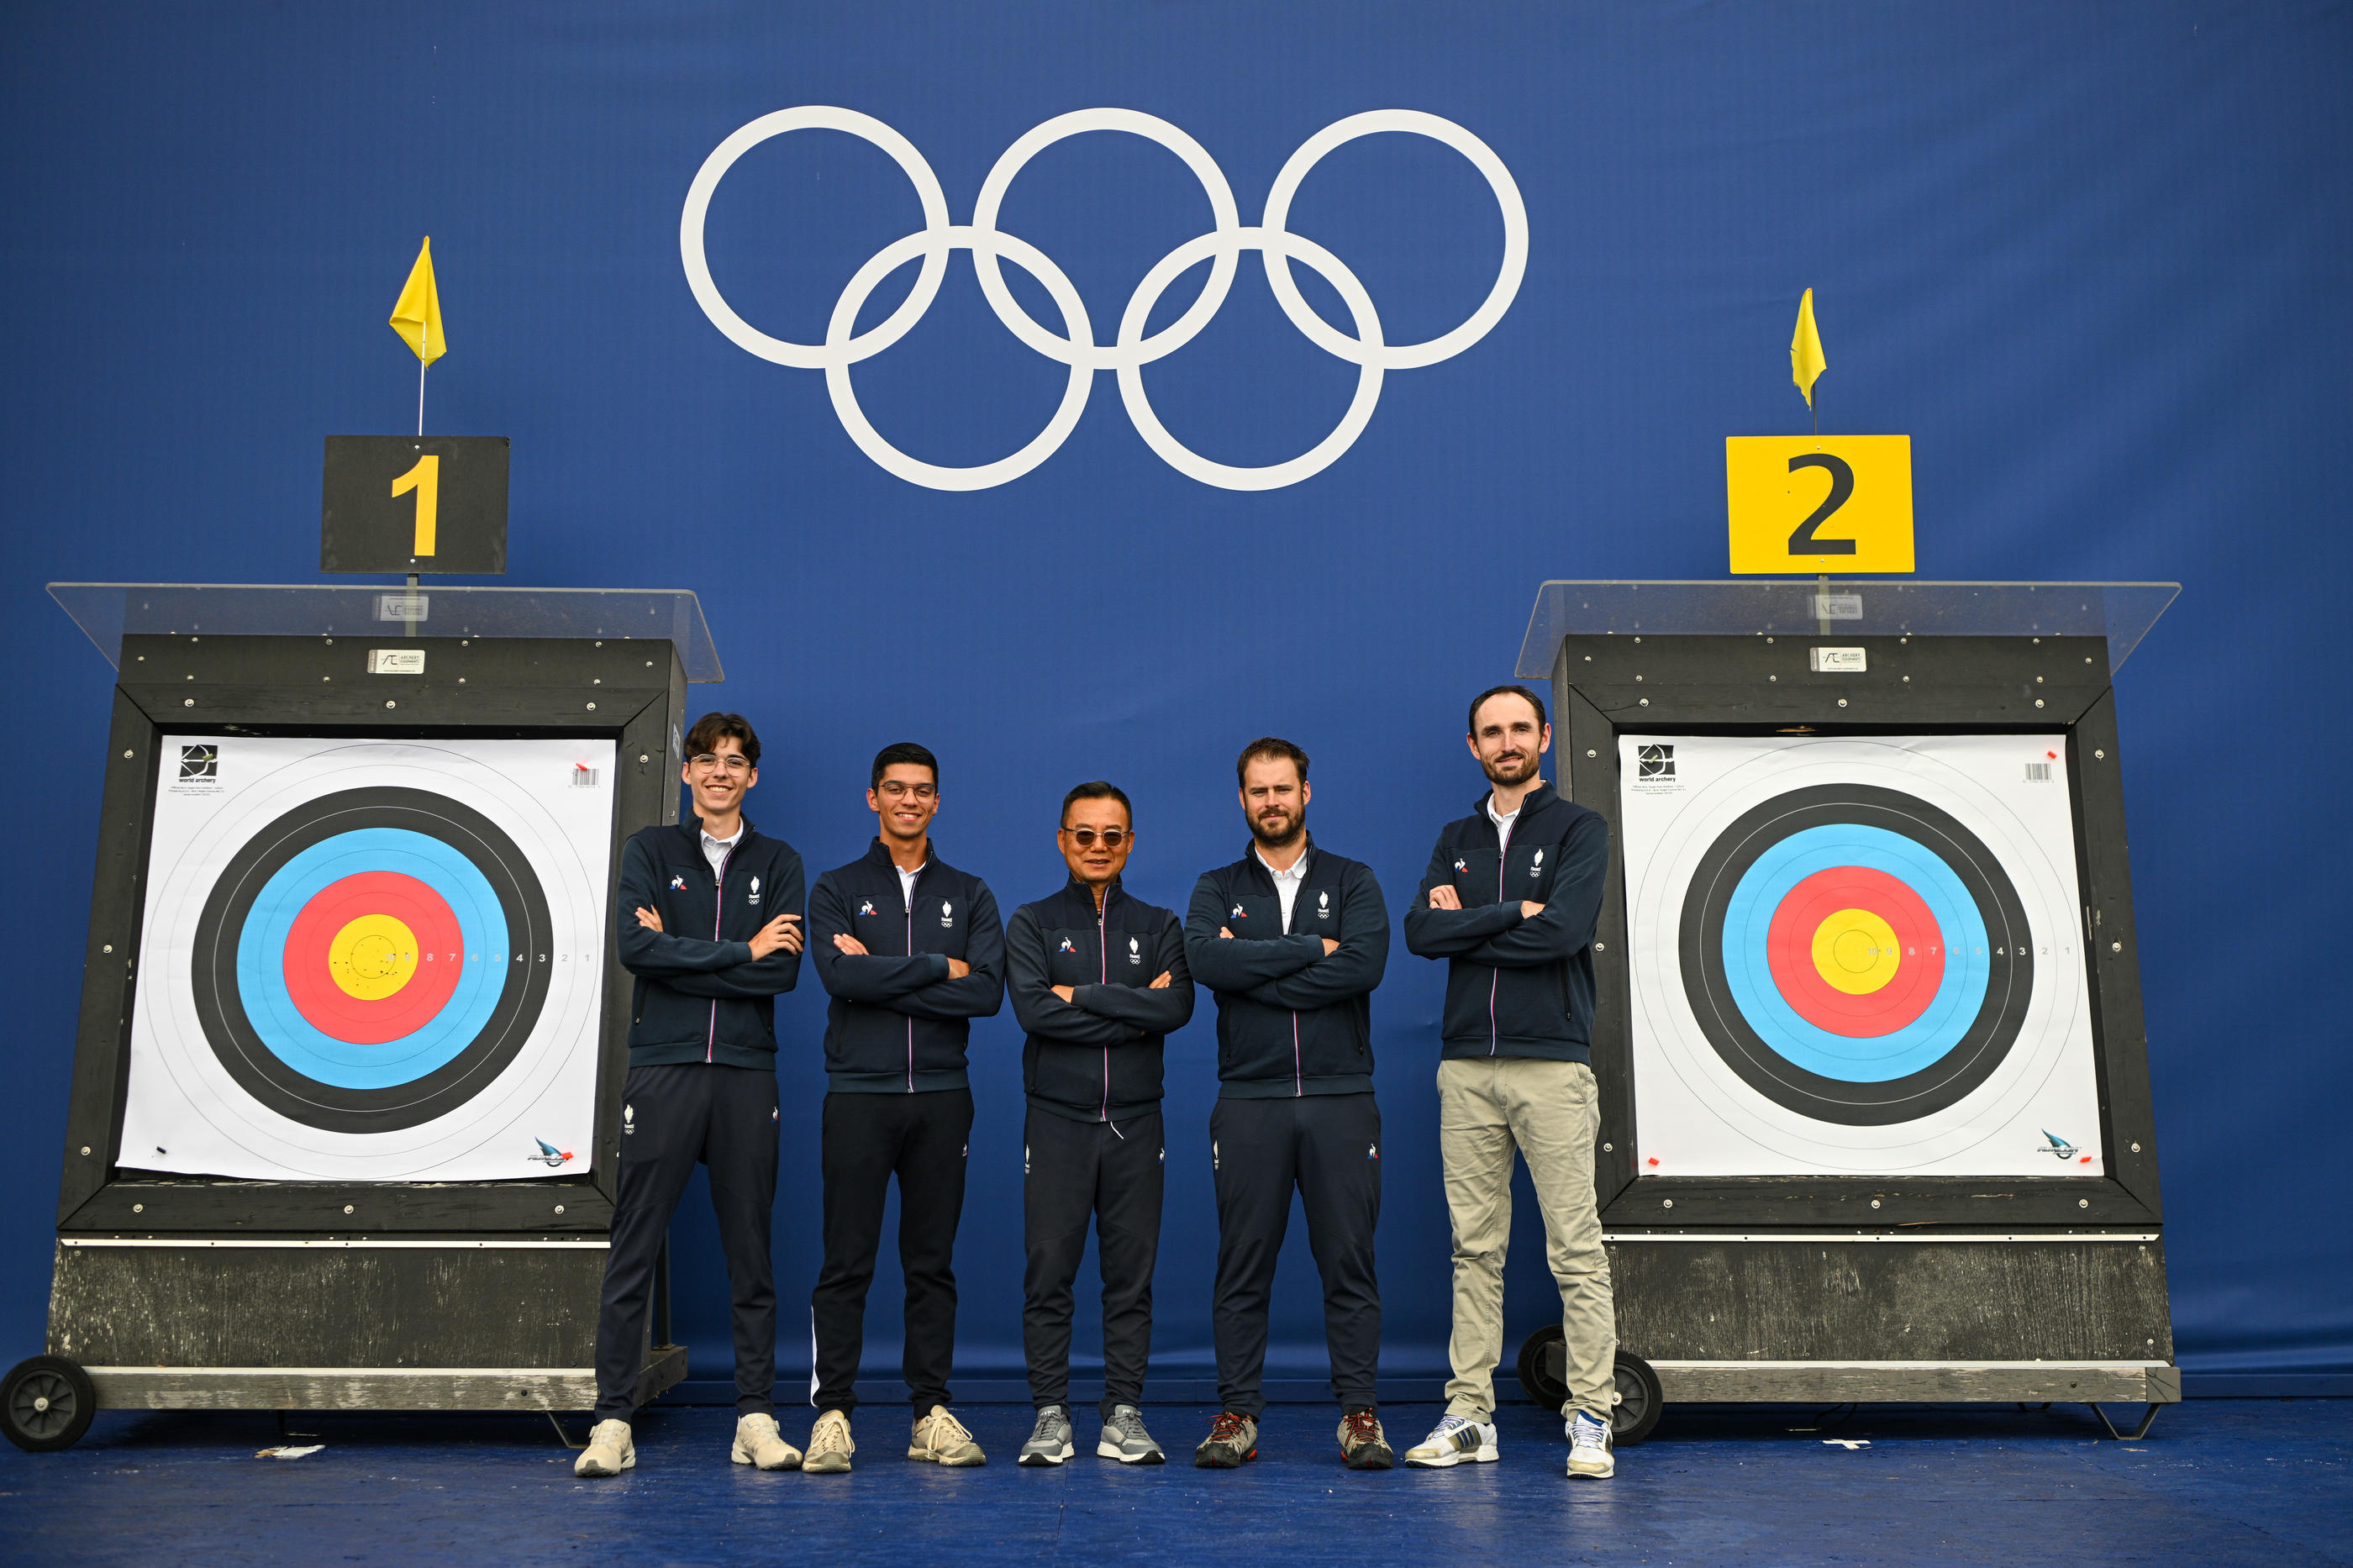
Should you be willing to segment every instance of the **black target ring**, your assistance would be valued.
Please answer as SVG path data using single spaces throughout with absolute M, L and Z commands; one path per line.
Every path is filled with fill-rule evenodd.
M 1683 896 L 1678 951 L 1685 991 L 1702 1034 L 1727 1066 L 1756 1092 L 1804 1117 L 1852 1126 L 1882 1126 L 1915 1121 L 1956 1104 L 1988 1080 L 2020 1037 L 2033 988 L 2032 941 L 2022 901 L 2000 862 L 1978 837 L 1948 814 L 1903 792 L 1854 784 L 1831 784 L 1790 791 L 1755 806 L 1722 832 L 1701 857 Z M 1909 839 L 1942 862 L 1966 889 L 1988 934 L 1989 969 L 1980 1005 L 1955 1044 L 1929 1066 L 1902 1077 L 1875 1082 L 1826 1077 L 1800 1067 L 1766 1041 L 1736 1001 L 1725 960 L 1725 926 L 1735 890 L 1759 858 L 1787 838 L 1812 827 L 1849 826 L 1879 829 Z
M 293 808 L 256 833 L 239 848 L 216 880 L 197 923 L 191 970 L 194 1007 L 214 1055 L 237 1083 L 262 1107 L 305 1126 L 342 1133 L 389 1132 L 420 1125 L 460 1109 L 517 1058 L 543 1012 L 550 982 L 548 946 L 553 926 L 539 878 L 512 839 L 486 816 L 444 795 L 396 786 L 375 786 L 326 795 Z M 487 1020 L 448 1061 L 412 1079 L 385 1088 L 357 1089 L 324 1083 L 292 1068 L 268 1046 L 245 1008 L 237 975 L 238 945 L 258 896 L 275 875 L 299 854 L 339 835 L 379 826 L 423 835 L 462 855 L 490 885 L 503 915 L 508 943 L 503 976 Z

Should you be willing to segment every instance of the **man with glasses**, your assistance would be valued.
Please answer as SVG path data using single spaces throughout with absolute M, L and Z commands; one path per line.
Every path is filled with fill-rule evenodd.
M 1007 931 L 1008 994 L 1026 1035 L 1023 1067 L 1028 1109 L 1024 1132 L 1025 1300 L 1022 1328 L 1037 1424 L 1018 1461 L 1024 1466 L 1060 1465 L 1074 1454 L 1068 1395 L 1074 1281 L 1083 1258 L 1090 1218 L 1095 1223 L 1103 1294 L 1104 1377 L 1098 1456 L 1130 1464 L 1161 1465 L 1166 1456 L 1142 1423 L 1140 1405 L 1150 1350 L 1153 1277 L 1162 1211 L 1166 1151 L 1161 1111 L 1165 1037 L 1188 1021 L 1194 1005 L 1180 923 L 1172 912 L 1129 897 L 1120 879 L 1134 842 L 1129 798 L 1114 784 L 1100 781 L 1076 785 L 1064 796 L 1057 840 L 1068 874 L 1059 894 L 1017 909 Z
M 694 820 L 639 830 L 623 848 L 615 910 L 620 963 L 636 977 L 617 1184 L 597 1329 L 598 1417 L 575 1470 L 581 1477 L 613 1476 L 636 1466 L 631 1426 L 653 1275 L 669 1223 L 696 1163 L 705 1164 L 731 1285 L 738 1413 L 731 1459 L 765 1470 L 796 1468 L 802 1456 L 781 1437 L 771 1406 L 776 1333 L 770 1228 L 779 1153 L 773 998 L 796 985 L 802 950 L 803 862 L 789 844 L 759 834 L 742 816 L 743 798 L 758 781 L 759 739 L 740 714 L 707 713 L 688 731 L 681 779 L 693 791 Z
M 817 1417 L 805 1468 L 808 1473 L 847 1473 L 854 1450 L 849 1422 L 862 1349 L 863 1312 L 879 1248 L 889 1183 L 896 1176 L 901 1198 L 900 1254 L 905 1286 L 902 1367 L 916 1417 L 907 1458 L 956 1468 L 985 1464 L 984 1452 L 948 1409 L 957 1298 L 951 1258 L 962 1208 L 973 1105 L 965 1073 L 970 1019 L 996 1014 L 1002 1003 L 1004 934 L 993 896 L 984 881 L 937 858 L 927 832 L 940 804 L 937 760 L 919 744 L 888 746 L 874 759 L 866 798 L 881 830 L 865 858 L 821 875 L 810 898 L 811 953 L 830 998 L 825 1047 L 829 1086 L 822 1114 L 824 1264 L 812 1300 Z

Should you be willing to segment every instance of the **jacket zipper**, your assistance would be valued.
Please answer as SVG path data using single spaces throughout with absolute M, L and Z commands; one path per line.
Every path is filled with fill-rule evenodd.
M 1291 1021 L 1294 1057 L 1294 1098 L 1303 1098 L 1303 1068 L 1302 1060 L 1297 1011 L 1293 1010 L 1291 1015 Z M 1301 861 L 1294 864 L 1301 873 L 1300 885 L 1294 895 L 1293 909 L 1295 915 L 1298 899 L 1304 894 L 1304 863 L 1305 854 L 1303 850 Z M 1285 924 L 1285 935 L 1293 934 L 1289 928 L 1293 921 L 1287 918 Z M 1278 908 L 1281 907 L 1278 889 Z
M 1497 996 L 1501 969 L 1491 969 L 1490 1018 L 1491 1031 L 1491 1058 L 1496 1056 L 1499 1050 L 1499 1031 L 1496 1016 Z M 1493 824 L 1491 817 L 1491 826 L 1495 826 L 1499 843 L 1498 885 L 1497 892 L 1498 903 L 1503 901 L 1505 881 L 1504 863 L 1507 857 L 1508 837 L 1499 826 Z
M 1098 931 L 1099 972 L 1102 984 L 1108 985 L 1107 909 L 1110 889 L 1106 885 L 1098 911 Z M 1107 1044 L 1103 1049 L 1103 1099 L 1099 1118 L 1108 1123 L 1109 1058 Z
M 908 955 L 913 957 L 912 922 L 913 884 L 902 885 L 902 910 L 905 921 L 905 943 Z M 914 1056 L 913 1034 L 913 1017 L 910 1014 L 907 1017 L 907 1092 L 913 1093 L 913 1076 Z M 920 867 L 915 879 L 920 879 Z
M 724 869 L 732 856 L 733 846 L 730 846 L 723 853 L 715 873 L 715 886 L 713 937 L 714 943 L 720 940 L 723 915 Z M 710 1003 L 710 1018 L 706 1047 L 706 1064 L 713 1063 L 715 1057 L 716 998 Z

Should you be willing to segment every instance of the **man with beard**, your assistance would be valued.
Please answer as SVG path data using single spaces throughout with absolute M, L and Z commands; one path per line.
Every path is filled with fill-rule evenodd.
M 1470 706 L 1468 742 L 1492 787 L 1470 816 L 1444 828 L 1404 923 L 1409 951 L 1451 963 L 1438 1076 L 1440 1152 L 1452 1230 L 1454 1261 L 1448 1411 L 1428 1438 L 1403 1457 L 1409 1467 L 1442 1468 L 1498 1458 L 1492 1373 L 1502 1353 L 1504 1258 L 1510 1231 L 1513 1154 L 1525 1155 L 1546 1229 L 1549 1266 L 1561 1294 L 1567 1352 L 1568 1476 L 1599 1479 L 1613 1473 L 1610 1430 L 1616 1343 L 1612 1291 L 1592 1175 L 1599 1106 L 1588 1047 L 1595 995 L 1591 948 L 1609 861 L 1608 826 L 1597 814 L 1560 797 L 1537 773 L 1553 736 L 1540 698 L 1523 686 L 1497 686 Z
M 1220 1228 L 1212 1314 L 1222 1409 L 1196 1453 L 1197 1467 L 1232 1468 L 1255 1457 L 1271 1289 L 1295 1188 L 1301 1194 L 1313 1253 L 1322 1279 L 1333 1389 L 1344 1410 L 1338 1434 L 1344 1461 L 1354 1469 L 1388 1469 L 1394 1460 L 1377 1418 L 1376 1397 L 1380 1318 L 1374 1246 L 1380 1198 L 1380 1120 L 1373 1091 L 1368 997 L 1384 973 L 1390 932 L 1385 902 L 1369 868 L 1321 850 L 1305 832 L 1309 757 L 1291 742 L 1271 737 L 1252 742 L 1237 761 L 1240 800 L 1254 841 L 1240 860 L 1203 875 L 1190 899 L 1184 948 L 1194 978 L 1217 993 L 1220 1097 L 1211 1118 L 1213 1178 Z

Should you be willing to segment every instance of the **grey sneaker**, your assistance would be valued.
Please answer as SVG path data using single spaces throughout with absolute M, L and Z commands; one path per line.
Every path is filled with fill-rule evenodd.
M 1039 1409 L 1032 1434 L 1019 1451 L 1017 1464 L 1027 1467 L 1059 1466 L 1074 1455 L 1073 1430 L 1068 1408 L 1060 1405 L 1051 1405 Z
M 618 1419 L 608 1419 L 597 1422 L 593 1428 L 586 1447 L 575 1462 L 575 1475 L 583 1478 L 601 1478 L 613 1476 L 634 1468 L 635 1460 L 631 1424 Z
M 1146 1430 L 1138 1409 L 1134 1405 L 1116 1405 L 1110 1416 L 1104 1420 L 1097 1450 L 1098 1456 L 1127 1464 L 1159 1465 L 1165 1463 L 1165 1453 Z
M 1402 1457 L 1405 1465 L 1417 1468 L 1451 1468 L 1463 1462 L 1494 1462 L 1498 1458 L 1498 1436 L 1495 1425 L 1448 1413 L 1422 1443 L 1407 1450 Z

